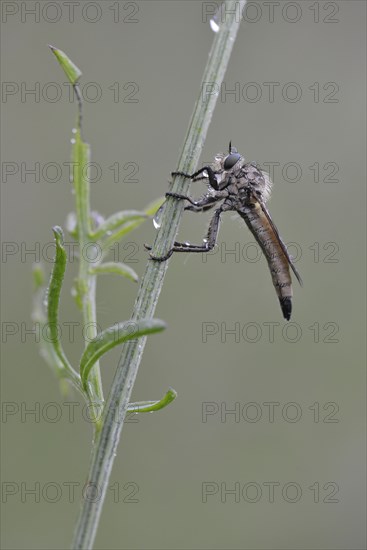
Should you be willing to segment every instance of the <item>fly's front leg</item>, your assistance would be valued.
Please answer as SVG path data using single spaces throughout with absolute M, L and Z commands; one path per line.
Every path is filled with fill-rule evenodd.
M 219 188 L 217 180 L 215 176 L 214 172 L 210 166 L 204 166 L 204 167 L 200 169 L 191 175 L 183 172 L 173 172 L 171 173 L 172 177 L 177 176 L 182 176 L 190 179 L 194 181 L 198 181 L 202 179 L 207 179 L 206 177 L 198 178 L 199 175 L 206 171 L 208 175 L 210 185 L 214 188 L 212 189 L 218 190 Z
M 157 257 L 150 254 L 152 259 L 158 261 L 164 261 L 168 259 L 174 252 L 201 252 L 203 253 L 211 251 L 215 246 L 219 229 L 220 217 L 222 212 L 224 211 L 223 206 L 222 206 L 216 210 L 208 228 L 207 237 L 201 245 L 196 245 L 188 243 L 175 242 L 173 247 L 165 256 Z M 146 247 L 150 250 L 151 248 Z

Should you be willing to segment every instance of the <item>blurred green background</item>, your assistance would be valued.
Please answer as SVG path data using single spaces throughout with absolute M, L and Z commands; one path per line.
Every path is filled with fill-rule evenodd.
M 289 328 L 283 321 L 265 260 L 253 261 L 256 251 L 246 225 L 233 214 L 224 215 L 217 253 L 208 257 L 177 255 L 171 261 L 156 313 L 169 324 L 166 332 L 149 338 L 133 394 L 134 400 L 158 399 L 170 385 L 178 391 L 178 399 L 166 410 L 129 419 L 120 442 L 95 547 L 114 549 L 346 549 L 365 548 L 365 360 L 364 349 L 365 321 L 365 3 L 357 1 L 317 2 L 259 2 L 249 2 L 204 147 L 202 163 L 227 148 L 229 139 L 250 160 L 274 164 L 274 187 L 269 209 L 293 255 L 304 280 L 304 288 L 294 285 L 294 314 Z M 3 250 L 2 473 L 3 487 L 2 547 L 8 549 L 65 548 L 69 546 L 87 473 L 92 431 L 78 395 L 70 395 L 70 403 L 60 395 L 56 379 L 42 360 L 31 329 L 32 263 L 41 259 L 50 272 L 52 225 L 63 225 L 74 204 L 66 167 L 77 106 L 69 100 L 64 74 L 48 48 L 49 43 L 65 51 L 84 72 L 84 133 L 103 175 L 92 186 L 92 207 L 106 216 L 120 209 L 139 209 L 166 192 L 170 172 L 175 169 L 213 37 L 205 12 L 216 3 L 155 1 L 128 2 L 2 2 L 3 139 L 2 228 Z M 127 280 L 105 275 L 98 282 L 98 318 L 102 328 L 130 316 L 137 286 Z M 62 301 L 61 319 L 65 349 L 74 362 L 82 351 L 81 320 L 69 292 L 77 264 L 68 267 Z M 142 275 L 148 257 L 142 243 L 154 240 L 154 227 L 149 221 L 122 244 L 119 257 Z M 180 228 L 180 238 L 200 243 L 209 217 L 186 213 Z M 101 363 L 107 393 L 120 353 L 115 349 Z M 39 162 L 41 179 L 20 173 Z M 139 167 L 134 182 L 125 181 L 131 161 Z M 55 173 L 46 163 L 55 163 L 63 169 L 57 183 Z M 69 322 L 78 322 L 73 342 L 68 336 Z M 112 165 L 120 164 L 120 181 L 114 183 Z M 192 195 L 199 196 L 204 188 L 191 186 Z M 214 334 L 202 337 L 209 322 Z M 39 18 L 24 11 L 39 8 Z M 241 96 L 224 92 L 239 88 Z M 35 97 L 24 90 L 38 89 Z M 240 330 L 239 338 L 227 331 Z

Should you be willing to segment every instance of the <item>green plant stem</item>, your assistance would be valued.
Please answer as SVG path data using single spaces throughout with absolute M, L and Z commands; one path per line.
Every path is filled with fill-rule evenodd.
M 89 499 L 83 501 L 72 544 L 72 549 L 92 549 L 112 468 L 121 431 L 145 345 L 146 336 L 139 339 L 127 342 L 123 347 L 122 353 L 104 411 L 101 428 L 96 435 L 92 453 L 88 482 L 98 490 L 99 499 Z M 217 99 L 217 94 L 210 95 L 205 102 L 202 97 L 203 86 L 207 83 L 214 83 L 220 88 L 239 26 L 241 10 L 246 2 L 225 1 L 228 14 L 214 40 L 205 70 L 200 91 L 189 126 L 177 169 L 189 173 L 193 172 L 200 156 Z M 132 319 L 137 320 L 153 316 L 169 262 L 149 261 L 142 279 L 135 304 Z M 154 255 L 162 255 L 171 247 L 177 233 L 183 207 L 182 201 L 168 199 L 166 204 L 161 227 L 157 234 L 153 249 Z M 172 191 L 185 194 L 190 184 L 181 177 L 174 177 Z
M 76 210 L 78 225 L 79 259 L 78 290 L 82 305 L 82 312 L 84 329 L 88 331 L 88 337 L 90 340 L 96 337 L 98 332 L 97 327 L 96 304 L 96 275 L 91 273 L 90 269 L 93 265 L 88 259 L 87 253 L 88 247 L 91 243 L 91 226 L 90 203 L 90 195 L 89 182 L 85 176 L 85 170 L 90 160 L 90 151 L 89 146 L 83 142 L 80 134 L 77 138 L 77 142 L 75 154 L 77 160 L 74 177 L 76 205 Z M 94 366 L 90 374 L 90 382 L 88 386 L 88 396 L 93 408 L 95 409 L 96 429 L 98 429 L 98 420 L 101 405 L 104 401 L 99 364 L 98 361 Z M 78 101 L 79 108 L 78 115 L 78 128 L 81 135 L 82 105 L 77 83 L 74 88 Z M 84 162 L 79 162 L 81 158 Z

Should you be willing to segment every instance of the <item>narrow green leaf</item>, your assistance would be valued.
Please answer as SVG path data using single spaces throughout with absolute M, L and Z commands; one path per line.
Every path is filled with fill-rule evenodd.
M 121 275 L 135 282 L 138 282 L 138 276 L 134 270 L 129 266 L 125 264 L 117 262 L 106 262 L 90 269 L 89 272 L 92 274 L 101 274 L 112 273 Z
M 73 370 L 64 354 L 60 344 L 55 346 L 55 343 L 49 338 L 42 338 L 40 342 L 40 354 L 57 376 L 61 385 L 65 382 L 64 378 L 67 378 L 78 390 L 82 392 L 81 382 L 78 374 Z M 56 291 L 50 289 L 51 281 L 48 292 L 42 284 L 44 277 L 43 267 L 37 264 L 33 269 L 33 273 L 35 284 L 35 289 L 33 298 L 32 321 L 39 323 L 43 335 L 49 329 L 47 312 L 47 299 L 45 304 L 45 290 L 47 298 L 47 293 L 53 293 Z M 63 390 L 64 386 L 59 389 Z
M 177 392 L 173 388 L 169 388 L 169 389 L 165 395 L 161 400 L 155 401 L 147 401 L 131 403 L 129 405 L 127 411 L 131 413 L 139 413 L 152 412 L 157 411 L 164 408 L 170 404 L 177 396 Z
M 158 319 L 143 319 L 137 322 L 131 321 L 127 321 L 119 323 L 102 331 L 98 336 L 89 343 L 82 356 L 80 362 L 80 373 L 85 390 L 87 387 L 87 382 L 89 373 L 96 361 L 104 354 L 116 346 L 128 340 L 136 339 L 142 336 L 162 331 L 166 328 L 166 324 L 162 321 Z
M 62 50 L 57 49 L 51 45 L 48 45 L 56 57 L 64 71 L 68 79 L 74 86 L 82 74 L 80 70 L 68 57 Z
M 112 215 L 108 218 L 92 233 L 91 238 L 97 239 L 103 236 L 108 232 L 113 230 L 119 227 L 124 224 L 133 220 L 140 220 L 142 223 L 148 216 L 148 214 L 144 212 L 131 210 L 132 211 L 121 211 L 116 213 Z
M 158 210 L 162 205 L 166 199 L 164 198 L 166 197 L 159 197 L 161 198 L 155 200 L 148 205 L 144 210 L 145 213 L 150 216 L 154 216 Z
M 53 230 L 55 238 L 56 248 L 56 252 L 54 264 L 47 292 L 47 316 L 50 332 L 50 340 L 53 344 L 55 348 L 60 348 L 58 325 L 58 315 L 61 290 L 65 272 L 67 259 L 66 253 L 63 245 L 64 239 L 62 228 L 55 226 Z
M 49 332 L 49 336 L 42 351 L 47 361 L 52 364 L 57 368 L 57 372 L 60 377 L 67 376 L 76 386 L 80 388 L 80 380 L 78 375 L 74 370 L 68 360 L 64 352 L 59 338 L 58 321 L 60 297 L 66 266 L 67 256 L 63 245 L 64 239 L 63 230 L 58 226 L 54 226 L 53 230 L 55 238 L 56 248 L 56 254 L 49 284 L 46 294 L 46 305 L 47 321 Z
M 147 218 L 144 218 L 135 220 L 124 224 L 122 228 L 106 238 L 102 245 L 102 248 L 105 253 L 117 242 L 119 242 L 126 234 L 139 227 Z M 166 199 L 163 196 L 148 205 L 143 212 L 146 216 L 150 217 L 154 215 Z

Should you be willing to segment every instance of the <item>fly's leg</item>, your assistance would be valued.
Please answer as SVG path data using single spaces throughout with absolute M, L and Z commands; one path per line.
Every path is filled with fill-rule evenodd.
M 217 196 L 213 196 L 207 195 L 198 201 L 194 201 L 189 197 L 182 194 L 171 192 L 166 192 L 166 197 L 171 197 L 186 200 L 191 204 L 184 209 L 196 212 L 206 211 L 213 207 L 216 202 L 221 199 L 226 197 L 226 195 L 220 196 L 218 183 L 214 172 L 210 166 L 205 166 L 191 175 L 184 172 L 172 172 L 172 177 L 177 176 L 182 176 L 195 181 L 203 179 L 209 179 L 209 183 L 213 189 L 219 192 Z M 168 253 L 161 257 L 157 257 L 150 254 L 151 258 L 158 261 L 165 261 L 172 255 L 174 251 L 183 252 L 207 252 L 214 248 L 218 231 L 220 214 L 227 209 L 223 204 L 215 213 L 210 223 L 207 238 L 203 245 L 191 245 L 188 243 L 175 242 L 173 248 Z M 198 177 L 206 171 L 209 177 Z M 152 246 L 144 245 L 147 250 L 152 250 Z M 212 236 L 212 235 L 214 235 L 214 242 Z
M 200 169 L 191 175 L 184 172 L 173 172 L 171 173 L 172 177 L 177 176 L 181 176 L 197 181 L 203 179 L 207 179 L 206 177 L 200 178 L 196 177 L 206 171 L 208 175 L 209 181 L 210 184 L 213 189 L 218 190 L 219 190 L 218 183 L 216 178 L 214 172 L 210 166 L 204 166 L 204 167 Z
M 201 199 L 197 201 L 192 200 L 191 198 L 185 195 L 171 192 L 167 192 L 165 196 L 168 197 L 172 197 L 178 199 L 186 200 L 191 203 L 190 206 L 186 206 L 184 210 L 189 210 L 195 212 L 203 212 L 213 208 L 219 199 L 217 197 L 209 196 L 205 196 Z M 162 257 L 153 257 L 151 254 L 151 258 L 163 261 L 169 258 L 172 254 L 174 250 L 172 249 L 168 254 Z M 144 246 L 147 250 L 151 250 L 153 248 L 145 243 Z
M 217 201 L 215 200 L 211 203 L 208 202 L 204 205 L 200 207 L 191 206 L 187 206 L 183 209 L 186 211 L 199 212 L 206 212 L 214 207 Z
M 166 192 L 165 197 L 173 197 L 173 198 L 186 200 L 196 207 L 196 201 L 194 201 L 188 196 L 182 194 L 171 192 Z
M 219 227 L 221 213 L 225 210 L 222 206 L 216 210 L 212 218 L 208 229 L 207 236 L 202 245 L 196 245 L 188 243 L 175 242 L 173 248 L 165 255 L 160 257 L 154 256 L 151 253 L 150 255 L 153 260 L 160 261 L 165 261 L 170 258 L 173 252 L 199 252 L 203 253 L 211 251 L 214 247 L 216 243 Z M 145 245 L 148 250 L 152 248 Z
M 186 210 L 197 212 L 206 211 L 214 206 L 215 203 L 218 202 L 218 198 L 209 196 L 205 196 L 201 199 L 197 201 L 192 200 L 190 197 L 182 194 L 172 192 L 168 192 L 164 195 L 167 197 L 173 197 L 173 198 L 186 200 L 190 202 L 191 206 L 186 206 L 185 209 Z
M 206 176 L 198 176 L 194 177 L 194 174 L 192 178 L 190 176 L 190 175 L 183 172 L 172 172 L 171 175 L 173 177 L 177 175 L 182 176 L 186 177 L 184 178 L 192 179 L 192 181 L 196 182 L 199 181 L 204 181 L 202 180 L 208 181 L 208 177 Z

